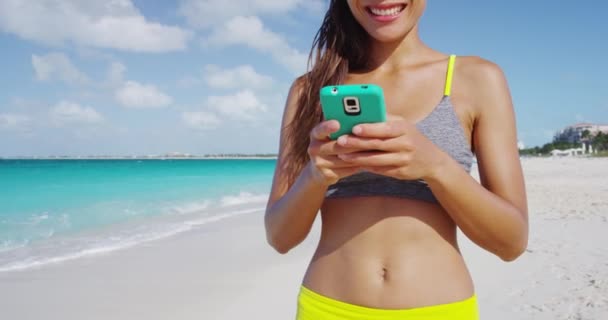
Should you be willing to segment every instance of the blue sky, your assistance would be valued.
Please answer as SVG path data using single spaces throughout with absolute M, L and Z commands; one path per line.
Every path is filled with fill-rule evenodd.
M 292 80 L 304 70 L 306 56 L 325 9 L 326 0 L 278 0 L 86 1 L 73 0 L 53 1 L 0 0 L 0 156 L 97 155 L 138 155 L 180 152 L 195 154 L 222 153 L 276 153 L 281 115 L 287 91 Z M 541 145 L 550 141 L 555 131 L 577 122 L 608 123 L 608 82 L 606 78 L 608 71 L 608 25 L 603 21 L 608 7 L 605 1 L 592 1 L 579 4 L 540 0 L 519 4 L 511 2 L 462 0 L 458 1 L 430 1 L 421 22 L 421 38 L 429 45 L 443 52 L 484 57 L 500 65 L 508 78 L 517 116 L 518 137 L 527 146 Z

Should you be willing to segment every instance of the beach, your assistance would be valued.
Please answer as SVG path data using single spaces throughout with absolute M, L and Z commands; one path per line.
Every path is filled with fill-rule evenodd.
M 0 272 L 0 319 L 240 319 L 293 319 L 300 284 L 319 237 L 320 219 L 316 221 L 310 234 L 305 241 L 285 255 L 278 254 L 266 242 L 262 210 L 257 203 L 254 207 L 212 222 L 200 224 L 187 231 L 153 241 L 147 241 L 126 248 L 21 270 Z M 528 250 L 514 262 L 506 262 L 476 246 L 460 233 L 459 238 L 462 251 L 473 276 L 482 320 L 533 319 L 608 319 L 608 177 L 608 158 L 522 158 L 530 217 L 530 236 Z M 472 176 L 479 181 L 477 166 L 472 166 Z

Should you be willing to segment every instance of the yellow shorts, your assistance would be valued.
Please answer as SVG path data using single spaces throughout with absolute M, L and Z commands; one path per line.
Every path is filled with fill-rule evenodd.
M 366 307 L 347 303 L 330 298 L 319 294 L 303 286 L 302 285 L 298 297 L 297 320 L 410 320 L 479 320 L 476 294 L 465 300 L 452 303 L 406 309 L 379 309 Z

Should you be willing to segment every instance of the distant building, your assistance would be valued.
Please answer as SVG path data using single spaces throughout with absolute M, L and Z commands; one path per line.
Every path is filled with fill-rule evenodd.
M 582 135 L 583 131 L 588 130 L 592 136 L 597 134 L 600 131 L 608 135 L 608 124 L 599 124 L 583 123 L 579 123 L 574 125 L 569 126 L 558 132 L 555 136 L 555 141 L 560 141 L 574 143 L 581 143 Z
M 561 150 L 555 149 L 551 151 L 551 155 L 555 157 L 556 156 L 570 156 L 586 154 L 584 148 L 571 148 L 573 149 Z
M 176 158 L 187 158 L 192 156 L 191 154 L 178 152 L 170 152 L 165 155 L 165 157 Z

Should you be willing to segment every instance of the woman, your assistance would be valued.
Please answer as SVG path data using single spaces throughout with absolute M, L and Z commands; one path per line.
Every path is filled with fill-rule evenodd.
M 296 80 L 290 90 L 283 117 L 278 161 L 265 216 L 268 243 L 281 253 L 286 253 L 306 238 L 319 210 L 322 221 L 321 238 L 303 280 L 298 300 L 298 319 L 479 319 L 474 284 L 459 250 L 456 234 L 457 226 L 476 244 L 506 261 L 512 261 L 524 252 L 528 241 L 527 201 L 517 145 L 515 118 L 509 90 L 501 68 L 481 58 L 447 56 L 428 47 L 419 39 L 418 22 L 426 6 L 426 0 L 332 0 L 322 25 L 315 38 L 311 58 L 315 58 L 310 72 Z M 359 125 L 349 134 L 332 141 L 327 136 L 340 128 L 337 121 L 323 121 L 319 103 L 319 89 L 324 85 L 374 83 L 383 87 L 389 115 L 387 123 Z M 474 153 L 477 159 L 481 185 L 469 173 Z

